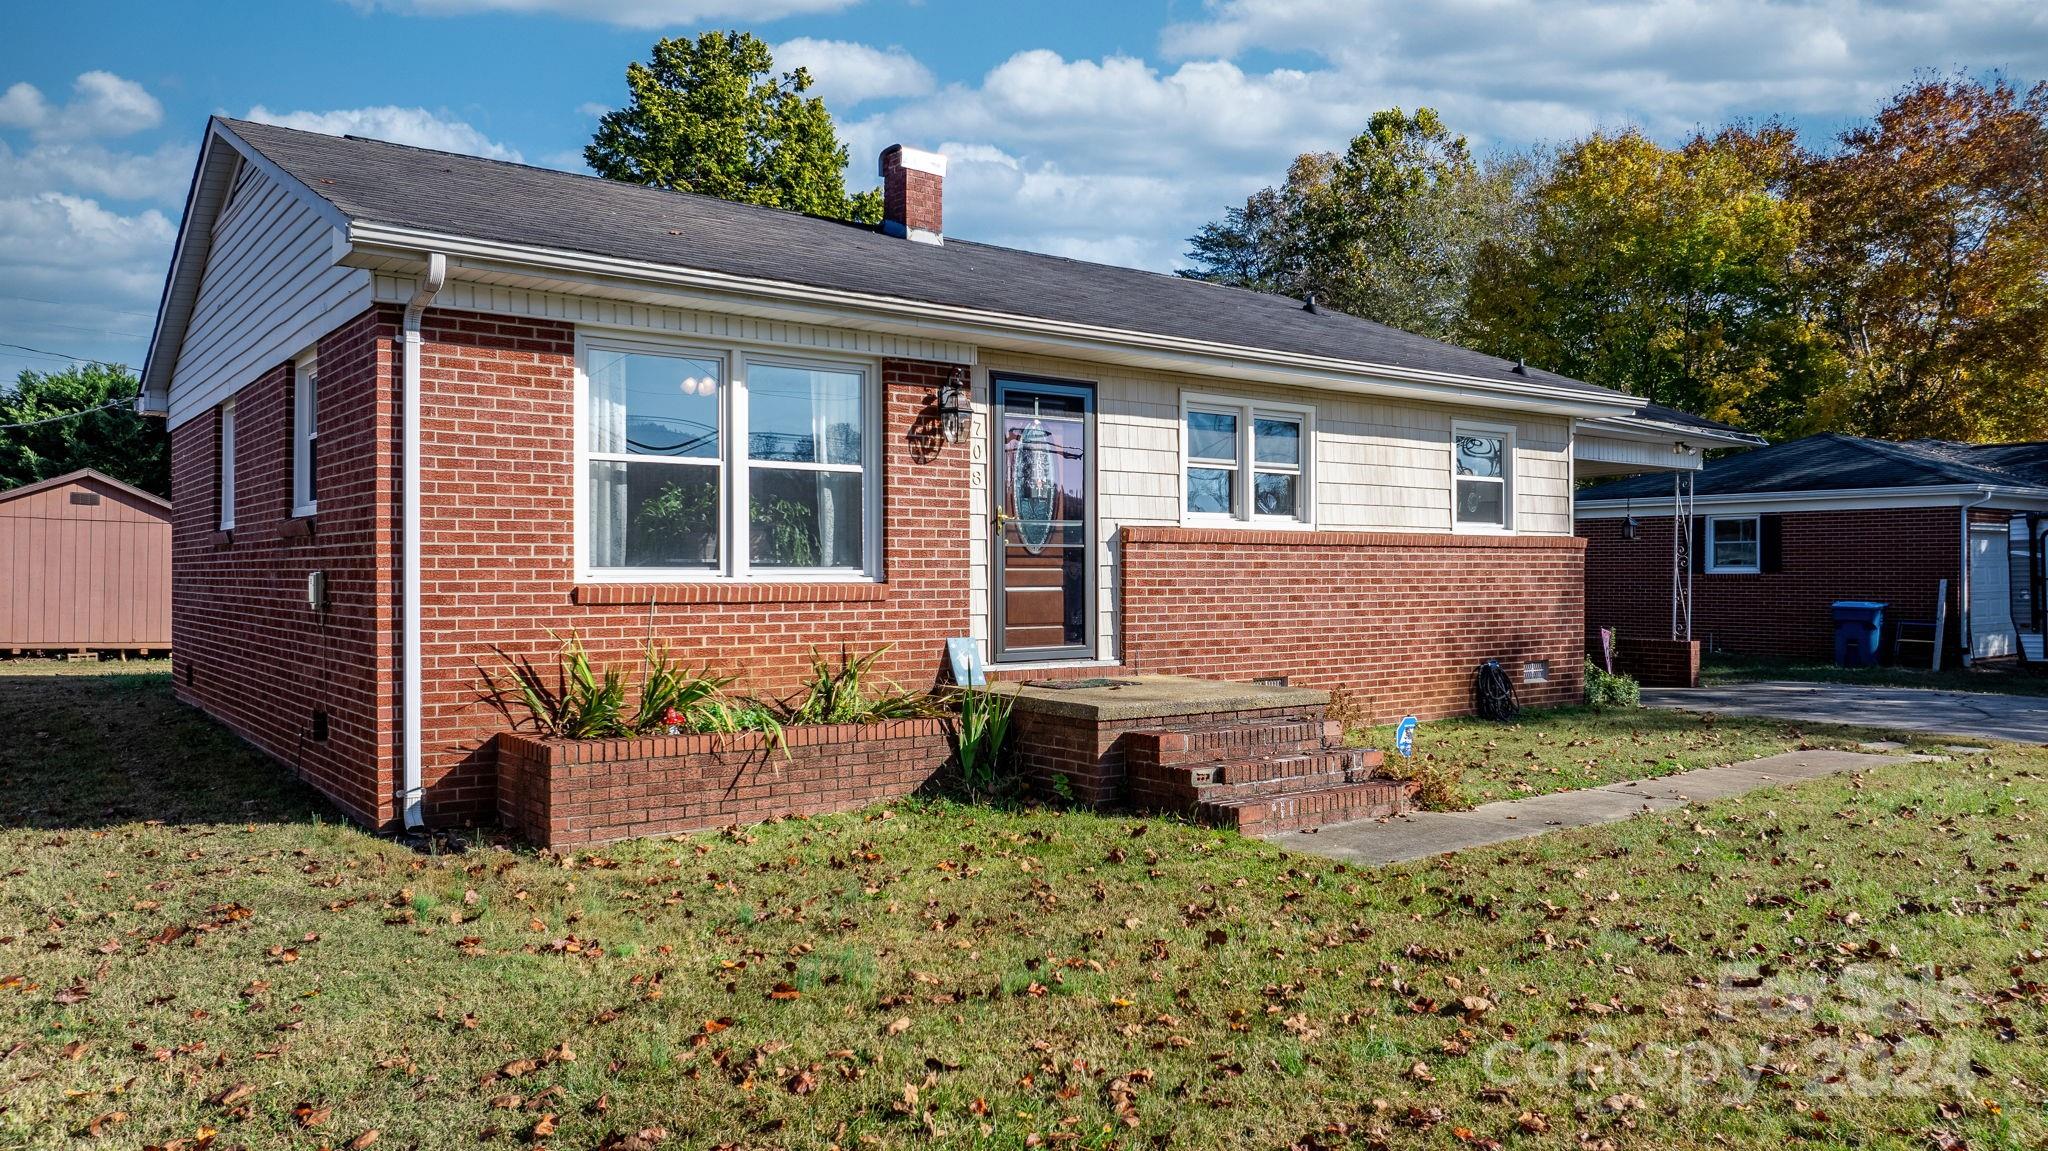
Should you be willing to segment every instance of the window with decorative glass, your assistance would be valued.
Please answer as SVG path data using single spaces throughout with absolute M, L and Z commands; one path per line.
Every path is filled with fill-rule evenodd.
M 584 349 L 585 422 L 584 567 L 594 578 L 714 576 L 776 578 L 872 574 L 872 455 L 870 370 L 863 365 L 590 341 Z
M 1512 524 L 1512 494 L 1511 487 L 1513 444 L 1512 432 L 1507 429 L 1455 424 L 1452 431 L 1454 500 L 1454 527 L 1461 530 L 1507 530 Z
M 1310 517 L 1308 449 L 1311 416 L 1308 408 L 1192 397 L 1186 401 L 1183 424 L 1185 468 L 1184 511 L 1189 521 L 1306 523 Z

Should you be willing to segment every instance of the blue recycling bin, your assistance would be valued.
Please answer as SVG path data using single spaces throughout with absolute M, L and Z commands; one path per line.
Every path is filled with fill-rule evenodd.
M 1865 601 L 1839 601 L 1832 604 L 1834 627 L 1834 658 L 1837 666 L 1850 667 L 1874 666 L 1877 662 L 1885 603 Z

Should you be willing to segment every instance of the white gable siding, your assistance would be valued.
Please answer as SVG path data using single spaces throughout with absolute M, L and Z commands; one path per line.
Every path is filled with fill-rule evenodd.
M 251 379 L 306 348 L 319 337 L 371 305 L 370 273 L 335 264 L 336 243 L 328 220 L 291 191 L 252 166 L 244 165 L 233 193 L 213 225 L 212 245 L 191 322 L 180 350 L 170 389 L 169 423 L 172 428 L 209 409 Z
M 1009 373 L 1093 383 L 1097 393 L 1097 657 L 1117 658 L 1115 537 L 1123 525 L 1175 525 L 1181 523 L 1181 392 L 1271 400 L 1310 406 L 1315 410 L 1314 486 L 1318 531 L 1451 532 L 1451 429 L 1454 420 L 1473 420 L 1515 429 L 1515 531 L 1524 534 L 1568 535 L 1573 531 L 1569 419 L 1259 385 L 1230 386 L 1227 381 L 983 349 L 975 386 L 974 486 L 981 497 L 973 510 L 974 566 L 971 578 L 973 633 L 985 643 L 991 635 L 992 553 L 989 531 L 989 375 Z

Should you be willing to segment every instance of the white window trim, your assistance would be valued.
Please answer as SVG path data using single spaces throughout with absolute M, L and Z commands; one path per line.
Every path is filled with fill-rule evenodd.
M 1176 497 L 1183 527 L 1230 527 L 1263 530 L 1314 530 L 1316 519 L 1315 463 L 1316 455 L 1315 409 L 1312 405 L 1198 392 L 1182 392 L 1177 430 L 1179 473 Z M 1187 422 L 1191 411 L 1229 412 L 1238 419 L 1238 461 L 1231 465 L 1237 514 L 1197 513 L 1188 508 L 1188 473 L 1191 467 L 1211 466 L 1192 457 Z M 1294 516 L 1261 515 L 1254 508 L 1255 476 L 1261 471 L 1286 473 L 1289 469 L 1271 466 L 1262 469 L 1255 460 L 1255 420 L 1262 415 L 1298 419 L 1302 430 L 1298 488 L 1299 513 Z
M 1705 516 L 1703 569 L 1706 574 L 1761 574 L 1762 544 L 1761 516 L 1757 515 Z M 1721 565 L 1715 562 L 1714 532 L 1716 525 L 1723 522 L 1748 522 L 1755 525 L 1755 536 L 1756 560 L 1749 565 Z
M 310 491 L 312 477 L 311 466 L 318 438 L 317 404 L 318 400 L 317 359 L 310 352 L 295 361 L 293 384 L 292 513 L 295 518 L 317 515 L 317 492 Z
M 824 357 L 743 345 L 616 335 L 578 330 L 575 352 L 573 437 L 574 577 L 578 583 L 877 583 L 883 581 L 883 385 L 880 362 L 868 357 Z M 591 564 L 589 536 L 588 357 L 593 348 L 631 353 L 691 357 L 719 362 L 722 376 L 719 412 L 721 453 L 716 460 L 702 460 L 699 465 L 716 464 L 722 481 L 719 514 L 720 567 L 716 569 L 636 568 L 595 567 Z M 862 373 L 862 567 L 858 571 L 848 568 L 752 567 L 745 546 L 752 461 L 744 457 L 747 430 L 746 379 L 748 365 L 758 363 Z M 852 466 L 762 462 L 761 466 L 827 471 L 853 471 Z
M 1448 443 L 1450 514 L 1452 532 L 1462 534 L 1515 534 L 1516 471 L 1518 464 L 1516 430 L 1513 425 L 1462 420 L 1453 420 Z M 1457 485 L 1461 479 L 1470 480 L 1480 477 L 1460 476 L 1457 465 L 1457 438 L 1468 434 L 1500 437 L 1502 444 L 1502 474 L 1499 478 L 1502 488 L 1502 522 L 1498 524 L 1465 522 L 1459 519 L 1457 508 Z
M 232 530 L 235 525 L 235 485 L 236 445 L 235 400 L 229 399 L 220 405 L 218 423 L 218 487 L 219 529 L 225 531 Z

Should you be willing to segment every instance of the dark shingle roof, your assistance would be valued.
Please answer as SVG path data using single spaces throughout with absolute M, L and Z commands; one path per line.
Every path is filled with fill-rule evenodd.
M 1165 275 L 947 238 L 942 247 L 887 236 L 877 228 L 586 176 L 352 137 L 337 137 L 233 119 L 226 128 L 352 220 L 540 248 L 579 252 L 768 280 L 1259 349 L 1455 375 L 1503 384 L 1537 383 L 1612 399 L 1613 391 L 1533 368 L 1516 373 L 1514 363 L 1329 310 L 1310 314 L 1297 300 Z
M 1695 496 L 1965 485 L 2048 486 L 2048 443 L 1974 445 L 1937 441 L 1891 442 L 1830 432 L 1711 461 L 1695 478 Z M 1669 497 L 1671 480 L 1667 474 L 1627 478 L 1585 489 L 1579 495 L 1580 501 Z

